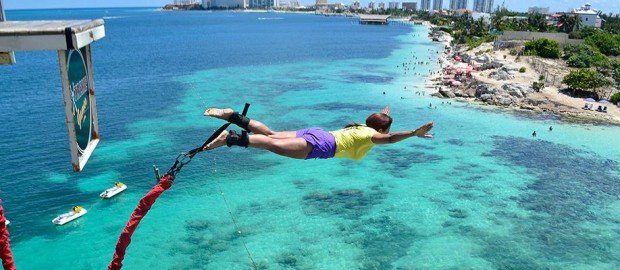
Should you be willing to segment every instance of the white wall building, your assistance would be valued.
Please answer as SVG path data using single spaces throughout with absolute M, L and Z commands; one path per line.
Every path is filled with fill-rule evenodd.
M 389 2 L 388 4 L 388 8 L 391 9 L 397 9 L 399 8 L 399 4 L 401 3 L 398 2 Z
M 593 27 L 600 28 L 602 23 L 602 19 L 598 16 L 599 12 L 596 10 L 591 8 L 591 4 L 587 3 L 585 5 L 577 9 L 573 9 L 571 13 L 580 17 L 583 26 L 589 26 Z

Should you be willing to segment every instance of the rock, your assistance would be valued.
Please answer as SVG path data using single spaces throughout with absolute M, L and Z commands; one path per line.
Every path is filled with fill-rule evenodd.
M 492 101 L 494 96 L 491 94 L 483 94 L 479 96 L 479 99 L 485 102 Z
M 449 90 L 439 89 L 439 93 L 443 96 L 449 98 L 455 98 L 456 96 L 453 92 Z
M 472 60 L 474 60 L 479 63 L 484 65 L 490 62 L 491 62 L 492 57 L 491 57 L 487 54 L 482 54 L 484 55 L 477 56 L 477 57 Z
M 491 95 L 491 96 L 497 92 L 497 89 L 494 88 L 487 84 L 481 84 L 476 87 L 476 92 L 475 96 L 477 97 L 481 97 L 484 95 Z
M 502 89 L 506 91 L 509 95 L 520 99 L 524 98 L 529 94 L 533 93 L 534 89 L 526 85 L 520 84 L 507 83 L 502 86 Z
M 513 99 L 509 96 L 503 95 L 497 99 L 497 104 L 505 106 L 508 106 L 512 104 L 513 103 Z
M 463 62 L 468 63 L 470 62 L 472 58 L 470 54 L 466 53 L 462 53 L 460 56 Z
M 489 74 L 489 77 L 498 80 L 509 80 L 514 79 L 514 76 L 510 75 L 507 71 L 502 69 L 497 69 L 499 70 L 494 71 Z
M 492 60 L 482 65 L 482 70 L 492 69 L 496 69 L 502 67 L 504 64 L 501 62 L 495 59 Z

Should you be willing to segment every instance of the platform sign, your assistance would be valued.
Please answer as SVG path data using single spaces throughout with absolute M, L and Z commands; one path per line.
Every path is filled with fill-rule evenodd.
M 90 45 L 80 49 L 64 50 L 59 51 L 59 57 L 63 90 L 63 94 L 72 160 L 73 168 L 74 171 L 81 171 L 84 167 L 99 141 L 98 128 L 92 71 L 90 53 Z

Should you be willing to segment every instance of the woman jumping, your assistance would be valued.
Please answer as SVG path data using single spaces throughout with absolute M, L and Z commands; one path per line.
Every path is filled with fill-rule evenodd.
M 225 109 L 210 108 L 205 111 L 203 115 L 225 120 L 246 130 L 239 134 L 234 131 L 225 131 L 212 142 L 205 146 L 204 150 L 211 150 L 225 145 L 229 147 L 234 146 L 250 147 L 268 150 L 279 155 L 299 159 L 313 159 L 317 158 L 324 159 L 336 157 L 358 160 L 362 159 L 375 144 L 386 144 L 395 143 L 414 136 L 424 138 L 433 138 L 428 132 L 433 128 L 433 122 L 429 122 L 412 131 L 405 131 L 389 133 L 392 119 L 389 115 L 390 110 L 388 106 L 380 113 L 373 113 L 366 120 L 366 125 L 354 124 L 347 125 L 344 129 L 328 132 L 318 128 L 309 128 L 296 131 L 273 131 L 263 123 L 249 118 L 238 113 L 229 108 Z M 250 136 L 247 131 L 254 133 Z

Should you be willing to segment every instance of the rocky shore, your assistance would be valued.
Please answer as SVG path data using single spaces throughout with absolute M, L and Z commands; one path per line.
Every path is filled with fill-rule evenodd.
M 561 61 L 547 61 L 541 64 L 543 60 L 532 57 L 516 56 L 508 49 L 501 50 L 494 48 L 492 43 L 486 43 L 470 51 L 466 46 L 447 46 L 439 61 L 442 70 L 434 75 L 427 86 L 435 91 L 432 95 L 443 98 L 452 99 L 520 111 L 528 111 L 535 114 L 545 113 L 556 114 L 560 119 L 576 122 L 620 125 L 620 108 L 612 104 L 594 104 L 608 107 L 608 113 L 599 112 L 591 110 L 584 110 L 584 101 L 579 98 L 574 98 L 560 92 L 561 88 L 561 79 L 568 70 Z M 447 45 L 451 39 L 447 33 L 440 31 L 432 31 L 429 36 L 435 41 L 442 42 Z M 552 70 L 552 72 L 537 72 L 537 70 Z M 554 78 L 545 78 L 543 73 Z M 511 45 L 518 48 L 519 43 Z

